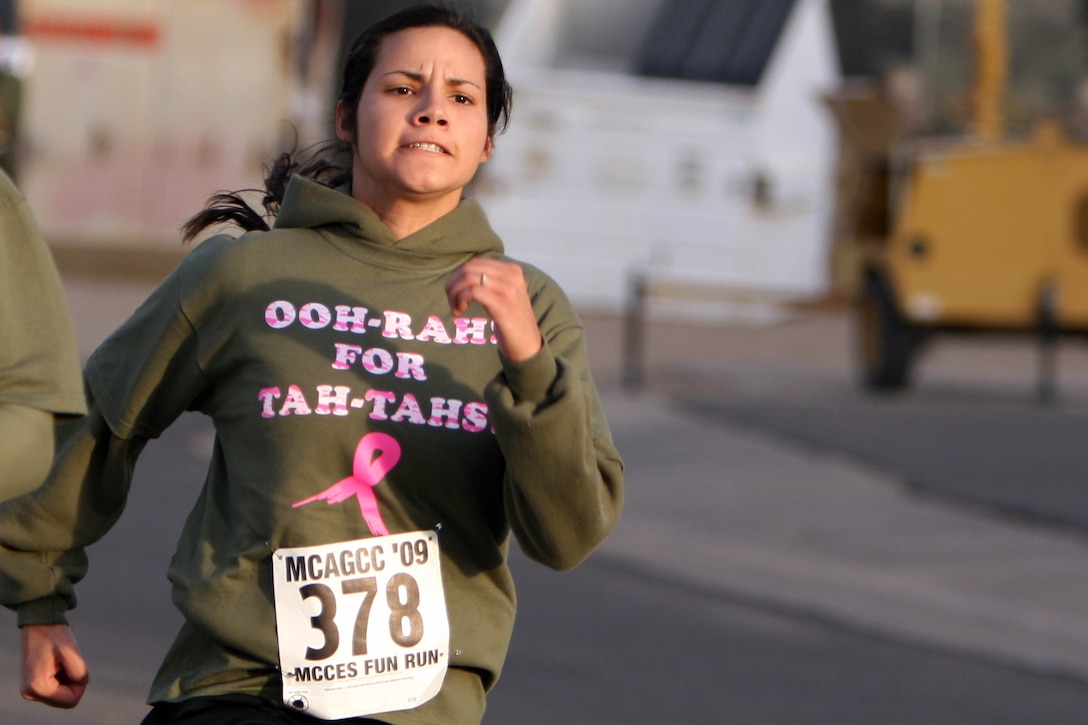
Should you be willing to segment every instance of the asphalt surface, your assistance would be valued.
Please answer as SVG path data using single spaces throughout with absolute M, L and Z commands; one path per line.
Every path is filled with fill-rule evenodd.
M 1034 399 L 1036 352 L 1026 341 L 956 341 L 936 346 L 921 363 L 916 388 L 902 396 L 874 398 L 858 391 L 849 365 L 849 324 L 842 311 L 822 310 L 766 325 L 694 325 L 656 321 L 646 326 L 646 384 L 639 392 L 622 388 L 622 326 L 614 317 L 586 315 L 590 355 L 617 442 L 627 462 L 627 498 L 622 523 L 597 554 L 575 572 L 555 576 L 516 559 L 523 601 L 511 656 L 487 722 L 531 725 L 563 712 L 563 722 L 1080 722 L 1088 708 L 1088 537 L 1086 533 L 1088 447 L 1080 444 L 1088 414 L 1088 360 L 1082 347 L 1061 346 L 1057 401 L 1044 407 Z M 0 721 L 110 723 L 137 721 L 143 689 L 176 624 L 162 575 L 177 533 L 152 517 L 127 516 L 92 555 L 92 575 L 100 590 L 125 592 L 124 606 L 88 596 L 77 617 L 101 623 L 84 647 L 98 664 L 94 686 L 78 711 L 61 714 L 15 700 L 17 667 L 14 630 L 0 630 L 0 685 L 15 701 L 0 701 Z M 147 281 L 69 276 L 65 281 L 85 355 L 148 293 Z M 140 461 L 144 471 L 165 466 L 199 486 L 208 433 L 200 422 L 185 418 Z M 135 491 L 132 506 L 184 512 L 196 489 Z M 571 626 L 574 616 L 586 618 L 587 628 Z M 93 560 L 119 562 L 94 569 Z

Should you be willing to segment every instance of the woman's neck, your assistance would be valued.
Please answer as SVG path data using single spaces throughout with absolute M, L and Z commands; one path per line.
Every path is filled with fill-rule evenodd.
M 415 233 L 456 209 L 460 202 L 461 196 L 460 191 L 436 197 L 423 197 L 416 199 L 402 196 L 389 198 L 382 195 L 368 194 L 356 187 L 352 194 L 354 198 L 364 204 L 374 212 L 398 241 Z

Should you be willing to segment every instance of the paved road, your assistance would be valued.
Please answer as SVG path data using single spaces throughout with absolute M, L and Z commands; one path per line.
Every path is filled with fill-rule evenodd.
M 773 602 L 690 584 L 677 575 L 636 565 L 606 553 L 569 574 L 532 573 L 529 565 L 518 567 L 522 604 L 507 672 L 492 698 L 486 723 L 526 725 L 578 725 L 683 723 L 687 725 L 825 723 L 840 725 L 959 725 L 982 722 L 991 725 L 1083 723 L 1088 709 L 1088 686 L 1084 682 L 892 638 Z
M 661 323 L 651 326 L 646 347 L 648 388 L 683 402 L 685 411 L 702 419 L 724 421 L 767 433 L 792 445 L 836 453 L 895 476 L 898 482 L 916 490 L 1027 521 L 1088 531 L 1088 447 L 1082 443 L 1088 439 L 1088 345 L 1079 340 L 1064 340 L 1058 351 L 1058 399 L 1045 405 L 1036 396 L 1039 353 L 1032 339 L 984 336 L 937 338 L 920 360 L 913 388 L 901 394 L 871 395 L 856 386 L 851 363 L 852 333 L 848 316 L 838 312 L 813 313 L 770 328 L 707 328 Z M 597 356 L 613 379 L 618 376 L 620 342 L 615 330 L 602 322 Z
M 687 412 L 708 420 L 723 420 L 768 432 L 816 450 L 830 450 L 879 469 L 894 472 L 902 482 L 920 492 L 952 499 L 1000 514 L 1044 525 L 1067 527 L 1088 533 L 1088 410 L 1075 407 L 1044 408 L 1033 402 L 965 402 L 952 397 L 937 401 L 907 396 L 887 399 L 852 397 L 842 400 L 771 401 L 760 403 L 716 402 L 705 398 L 685 400 Z

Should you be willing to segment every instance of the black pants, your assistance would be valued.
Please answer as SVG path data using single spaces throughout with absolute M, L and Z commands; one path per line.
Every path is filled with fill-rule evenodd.
M 255 696 L 241 695 L 196 698 L 177 703 L 160 703 L 154 706 L 140 725 L 313 725 L 326 722 Z M 384 725 L 381 721 L 363 718 L 334 721 L 345 725 Z

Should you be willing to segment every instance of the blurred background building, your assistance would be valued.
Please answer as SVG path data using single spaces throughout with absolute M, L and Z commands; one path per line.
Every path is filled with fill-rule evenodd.
M 838 128 L 824 98 L 862 81 L 890 100 L 896 134 L 962 134 L 970 120 L 972 0 L 467 0 L 460 2 L 493 28 L 516 92 L 513 122 L 475 188 L 512 254 L 548 269 L 582 306 L 612 310 L 622 305 L 630 276 L 637 272 L 743 290 L 762 290 L 798 299 L 819 299 L 835 292 Z M 259 186 L 262 164 L 282 149 L 328 138 L 336 68 L 344 41 L 404 0 L 0 0 L 0 162 L 16 175 L 55 250 L 86 260 L 122 255 L 180 257 L 177 228 L 214 191 Z M 1027 133 L 1041 116 L 1059 118 L 1074 138 L 1088 129 L 1085 29 L 1088 3 L 1078 0 L 1009 1 L 1011 62 L 1005 107 L 1009 133 Z

